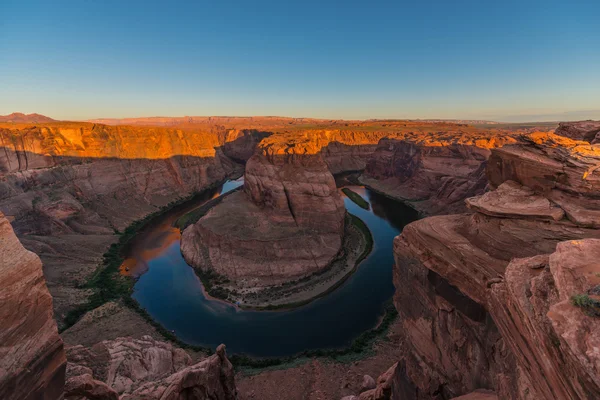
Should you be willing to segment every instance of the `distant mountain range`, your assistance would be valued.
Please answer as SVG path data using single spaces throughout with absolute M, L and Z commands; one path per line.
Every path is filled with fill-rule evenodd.
M 404 120 L 437 123 L 451 123 L 475 125 L 502 125 L 520 123 L 527 123 L 556 122 L 590 120 L 600 120 L 600 110 L 589 110 L 585 111 L 573 111 L 551 114 L 528 114 L 499 117 L 494 120 L 458 119 L 378 119 L 356 120 L 345 120 L 267 116 L 240 117 L 230 116 L 210 116 L 160 117 L 120 118 L 105 118 L 91 119 L 81 122 L 90 122 L 111 125 L 137 125 L 160 126 L 170 126 L 186 124 L 244 124 L 251 123 L 255 125 L 279 123 L 294 125 L 298 124 L 343 123 L 380 122 Z M 17 112 L 4 116 L 0 115 L 0 123 L 47 123 L 60 121 L 37 113 L 26 114 Z
M 569 111 L 560 113 L 530 114 L 514 115 L 495 118 L 496 120 L 510 123 L 531 122 L 545 122 L 549 121 L 562 122 L 571 121 L 594 120 L 600 120 L 600 110 L 581 110 L 577 111 Z
M 25 123 L 38 123 L 55 122 L 55 120 L 46 116 L 35 113 L 27 114 L 17 112 L 4 116 L 0 116 L 0 122 Z

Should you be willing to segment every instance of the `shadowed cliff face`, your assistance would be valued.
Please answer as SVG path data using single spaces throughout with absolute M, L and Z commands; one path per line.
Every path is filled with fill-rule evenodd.
M 396 139 L 390 138 L 382 139 L 373 155 L 369 160 L 365 173 L 361 181 L 377 190 L 409 204 L 423 214 L 444 214 L 465 211 L 464 199 L 484 192 L 487 184 L 485 173 L 487 160 L 491 153 L 490 149 L 514 142 L 513 138 L 507 135 L 487 136 L 481 132 L 467 134 L 451 133 L 441 134 L 437 137 L 418 136 Z
M 397 289 L 395 299 L 406 337 L 404 379 L 413 385 L 416 398 L 449 398 L 481 388 L 493 389 L 501 399 L 597 398 L 600 394 L 595 367 L 596 320 L 570 304 L 570 297 L 579 293 L 592 293 L 600 268 L 592 259 L 582 259 L 583 254 L 594 254 L 597 240 L 581 240 L 587 238 L 600 238 L 600 231 L 595 229 L 597 208 L 585 208 L 600 196 L 596 169 L 600 164 L 600 147 L 550 134 L 535 133 L 522 138 L 516 143 L 492 151 L 487 171 L 493 190 L 483 195 L 468 199 L 467 204 L 475 214 L 430 217 L 408 225 L 394 243 L 395 258 L 394 281 Z M 580 326 L 581 332 L 577 337 L 570 328 Z M 576 208 L 576 218 L 569 210 Z M 564 283 L 570 279 L 577 283 Z
M 33 253 L 25 250 L 15 235 L 7 219 L 0 211 L 0 300 L 0 374 L 0 398 L 8 400 L 39 398 L 50 400 L 62 398 L 65 375 L 66 360 L 62 341 L 59 337 L 56 324 L 53 318 L 52 299 L 45 283 L 40 259 Z

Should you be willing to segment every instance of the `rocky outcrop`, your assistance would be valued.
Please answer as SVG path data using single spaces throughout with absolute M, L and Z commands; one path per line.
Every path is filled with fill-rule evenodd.
M 562 136 L 567 137 L 571 139 L 585 141 L 595 144 L 600 143 L 600 121 L 585 120 L 587 121 L 567 122 L 563 122 L 559 124 L 559 126 L 555 131 L 556 134 Z
M 91 374 L 85 372 L 84 374 L 75 376 L 68 379 L 65 386 L 65 399 L 78 399 L 101 400 L 119 400 L 119 394 L 103 382 L 94 379 Z
M 525 219 L 529 218 L 538 219 L 561 220 L 565 214 L 561 208 L 555 205 L 545 197 L 538 195 L 531 189 L 512 181 L 506 181 L 499 186 L 496 190 L 491 191 L 479 196 L 466 199 L 467 207 L 483 214 L 494 217 L 515 218 L 520 218 Z
M 597 398 L 600 394 L 600 388 L 594 380 L 600 375 L 593 368 L 595 335 L 591 334 L 596 320 L 572 305 L 569 300 L 575 293 L 592 294 L 595 279 L 592 246 L 584 245 L 577 249 L 576 243 L 598 242 L 589 238 L 600 238 L 600 231 L 567 212 L 569 205 L 576 204 L 580 215 L 592 220 L 594 210 L 585 209 L 600 196 L 596 166 L 600 165 L 600 147 L 550 134 L 534 133 L 520 139 L 517 143 L 493 150 L 486 169 L 492 191 L 466 201 L 475 214 L 430 217 L 408 225 L 394 243 L 396 266 L 394 270 L 395 301 L 405 333 L 404 381 L 407 387 L 412 387 L 415 398 L 451 398 L 480 389 L 493 390 L 501 399 Z M 591 258 L 576 258 L 583 256 L 583 247 Z M 568 254 L 563 262 L 557 254 Z M 570 283 L 555 282 L 566 277 Z M 556 308 L 569 317 L 559 316 Z
M 503 281 L 493 285 L 488 294 L 489 309 L 501 332 L 503 337 L 527 375 L 534 382 L 540 398 L 551 399 L 555 398 L 596 399 L 600 394 L 600 355 L 597 349 L 600 342 L 600 320 L 597 315 L 594 300 L 600 292 L 600 239 L 586 239 L 558 243 L 554 254 L 514 260 L 507 267 Z M 577 296 L 591 300 L 588 305 L 584 300 L 577 304 L 573 299 Z
M 184 231 L 181 242 L 182 254 L 191 265 L 205 271 L 210 270 L 226 277 L 243 286 L 261 286 L 290 281 L 303 277 L 327 267 L 340 250 L 344 228 L 345 208 L 332 176 L 319 153 L 321 147 L 313 142 L 287 142 L 276 136 L 272 136 L 262 141 L 258 151 L 246 164 L 244 191 L 230 195 L 210 211 L 198 222 Z
M 225 347 L 222 345 L 217 348 L 216 354 L 195 365 L 186 368 L 162 380 L 143 385 L 130 395 L 123 396 L 121 400 L 185 400 L 191 398 L 201 400 L 237 400 L 237 391 L 235 387 L 233 366 L 228 360 L 225 353 Z
M 15 235 L 8 221 L 0 211 L 0 394 L 0 398 L 8 400 L 15 399 L 29 399 L 36 398 L 49 400 L 62 398 L 65 375 L 66 360 L 62 341 L 59 337 L 56 324 L 53 318 L 52 299 L 48 291 L 42 271 L 41 260 L 32 252 L 25 250 Z
M 111 341 L 103 341 L 90 348 L 75 346 L 68 349 L 69 365 L 66 398 L 81 396 L 100 400 L 119 399 L 123 400 L 180 399 L 233 400 L 237 398 L 233 367 L 227 358 L 224 345 L 219 346 L 215 354 L 194 364 L 186 352 L 168 343 L 157 341 L 147 336 L 141 339 L 121 338 Z
M 492 149 L 514 141 L 511 137 L 505 134 L 490 136 L 482 132 L 473 132 L 469 134 L 447 132 L 436 135 L 410 136 L 401 139 L 391 138 L 382 139 L 368 164 L 361 181 L 376 190 L 406 203 L 424 214 L 444 214 L 464 211 L 464 199 L 484 192 L 487 185 L 487 179 L 485 173 L 486 163 Z

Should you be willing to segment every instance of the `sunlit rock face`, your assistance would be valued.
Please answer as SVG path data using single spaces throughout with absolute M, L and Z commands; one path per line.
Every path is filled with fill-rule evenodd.
M 184 231 L 181 243 L 182 254 L 191 265 L 204 270 L 211 269 L 245 286 L 258 286 L 274 284 L 303 277 L 327 267 L 340 250 L 344 228 L 345 208 L 332 176 L 320 154 L 320 147 L 311 141 L 292 143 L 272 136 L 262 141 L 256 153 L 246 165 L 244 190 L 227 197 L 198 222 Z
M 492 191 L 467 200 L 467 204 L 475 213 L 432 217 L 410 223 L 394 241 L 396 294 L 393 298 L 405 331 L 405 381 L 414 387 L 418 398 L 430 398 L 441 391 L 446 399 L 482 388 L 492 390 L 502 399 L 597 398 L 600 394 L 592 351 L 596 338 L 593 333 L 597 317 L 591 317 L 569 303 L 575 293 L 591 294 L 597 284 L 595 254 L 600 231 L 594 228 L 597 201 L 600 197 L 597 168 L 600 164 L 600 146 L 548 134 L 535 133 L 520 138 L 518 142 L 493 150 L 486 169 Z
M 9 222 L 0 211 L 0 399 L 42 399 L 49 400 L 62 398 L 65 376 L 66 360 L 62 341 L 59 337 L 56 324 L 53 318 L 52 299 L 48 291 L 42 271 L 41 260 L 33 253 L 25 250 L 15 235 Z
M 464 211 L 464 199 L 484 192 L 487 185 L 485 171 L 487 160 L 491 153 L 491 149 L 515 141 L 512 137 L 505 134 L 490 135 L 484 132 L 473 132 L 466 134 L 455 132 L 445 132 L 438 135 L 416 135 L 398 139 L 394 138 L 382 139 L 373 155 L 368 162 L 365 175 L 360 179 L 366 184 L 377 190 L 406 203 L 424 214 L 445 214 Z
M 555 132 L 558 135 L 570 138 L 569 139 L 586 141 L 595 144 L 600 143 L 600 121 L 586 120 L 588 121 L 566 122 L 561 122 Z

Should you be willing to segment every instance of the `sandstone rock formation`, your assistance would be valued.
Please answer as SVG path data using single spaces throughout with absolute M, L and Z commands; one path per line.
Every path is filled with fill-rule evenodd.
M 24 249 L 15 235 L 9 222 L 0 211 L 0 394 L 0 398 L 8 400 L 15 399 L 42 399 L 49 400 L 62 398 L 65 374 L 66 360 L 62 341 L 59 337 L 56 324 L 53 318 L 52 299 L 48 291 L 42 271 L 41 260 L 33 253 Z
M 339 252 L 344 228 L 345 208 L 332 176 L 319 153 L 320 147 L 312 141 L 289 141 L 275 135 L 265 139 L 260 143 L 259 150 L 246 164 L 244 191 L 230 195 L 193 226 L 188 227 L 183 233 L 181 243 L 182 254 L 191 265 L 205 271 L 212 270 L 244 286 L 267 285 L 298 279 L 325 268 Z
M 559 127 L 554 131 L 558 135 L 567 137 L 571 139 L 586 141 L 595 144 L 600 143 L 600 121 L 585 120 L 587 121 L 567 122 L 563 122 L 559 124 Z
M 583 221 L 593 220 L 594 211 L 584 208 L 600 197 L 596 168 L 600 163 L 600 147 L 550 134 L 535 133 L 522 138 L 517 143 L 493 150 L 486 169 L 493 191 L 466 201 L 475 214 L 430 217 L 408 225 L 394 243 L 396 266 L 394 270 L 395 301 L 404 329 L 405 372 L 400 380 L 413 390 L 415 398 L 450 398 L 480 389 L 493 390 L 501 399 L 542 399 L 565 398 L 590 399 L 600 396 L 593 348 L 596 338 L 592 332 L 597 321 L 572 305 L 570 298 L 577 293 L 593 295 L 597 265 L 593 262 L 595 241 L 587 238 L 600 238 L 600 231 Z M 567 210 L 574 203 L 585 218 L 573 218 Z
M 71 308 L 85 301 L 89 293 L 78 288 L 95 269 L 106 248 L 117 239 L 115 232 L 123 231 L 130 223 L 147 215 L 172 201 L 212 186 L 243 169 L 223 154 L 222 146 L 230 141 L 229 151 L 236 154 L 246 151 L 247 143 L 238 141 L 239 135 L 219 130 L 113 127 L 95 124 L 62 122 L 36 126 L 24 125 L 0 130 L 0 188 L 0 210 L 10 217 L 15 230 L 25 247 L 37 253 L 42 258 L 49 288 L 53 296 L 57 318 L 60 322 Z M 238 143 L 244 150 L 236 151 Z M 252 138 L 251 132 L 244 136 Z
M 216 354 L 194 364 L 186 352 L 168 343 L 157 341 L 147 336 L 141 339 L 121 338 L 111 341 L 103 341 L 90 348 L 75 346 L 68 349 L 69 364 L 66 397 L 89 396 L 87 398 L 132 400 L 169 399 L 175 400 L 192 398 L 200 400 L 204 399 L 233 400 L 237 398 L 233 368 L 227 358 L 224 345 L 217 347 Z
M 505 134 L 490 135 L 483 132 L 441 132 L 435 135 L 417 135 L 400 138 L 390 138 L 382 139 L 370 160 L 361 181 L 373 189 L 405 202 L 424 214 L 434 214 L 458 212 L 464 211 L 464 199 L 484 192 L 487 184 L 485 173 L 486 164 L 491 149 L 515 141 L 511 137 Z
M 573 296 L 596 297 L 600 292 L 600 240 L 596 239 L 564 241 L 558 244 L 553 254 L 514 260 L 507 267 L 503 281 L 493 285 L 488 294 L 489 309 L 504 339 L 535 386 L 541 398 L 559 398 L 592 399 L 600 396 L 600 355 L 597 349 L 600 342 L 600 321 L 594 305 L 573 304 Z

